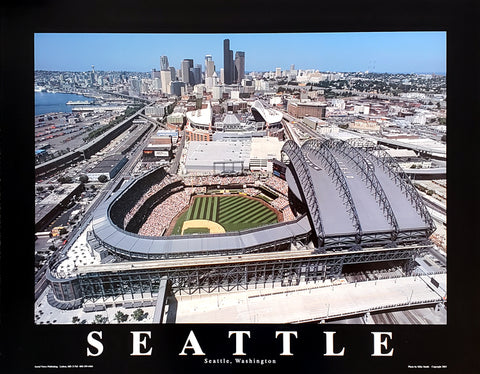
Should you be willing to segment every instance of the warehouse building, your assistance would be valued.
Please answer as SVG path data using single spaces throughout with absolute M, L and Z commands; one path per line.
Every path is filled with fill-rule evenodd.
M 69 184 L 63 184 L 45 198 L 40 202 L 35 204 L 35 232 L 43 231 L 53 220 L 53 219 L 65 209 L 75 197 L 79 196 L 84 189 L 83 183 L 73 183 Z
M 128 161 L 126 157 L 121 154 L 115 154 L 107 156 L 91 169 L 87 174 L 89 180 L 97 180 L 102 175 L 107 176 L 109 180 L 113 178 L 121 169 Z
M 143 161 L 154 161 L 165 160 L 170 161 L 173 156 L 172 147 L 173 149 L 172 142 L 172 137 L 161 137 L 155 136 L 150 139 L 149 143 L 143 150 Z

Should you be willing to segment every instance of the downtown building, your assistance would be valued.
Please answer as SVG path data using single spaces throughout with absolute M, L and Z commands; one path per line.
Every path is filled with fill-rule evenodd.
M 230 48 L 230 40 L 225 38 L 223 48 L 224 46 L 224 59 L 223 78 L 222 82 L 225 84 L 240 83 L 245 76 L 245 52 L 239 51 L 235 52 L 235 61 L 233 58 L 233 52 Z
M 288 100 L 287 110 L 288 114 L 289 114 L 297 118 L 312 117 L 316 117 L 320 119 L 326 119 L 326 110 L 327 104 L 324 102 L 312 101 L 308 101 Z

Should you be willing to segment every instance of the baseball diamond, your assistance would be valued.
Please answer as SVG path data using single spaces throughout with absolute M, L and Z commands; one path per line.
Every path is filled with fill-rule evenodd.
M 235 231 L 239 231 L 275 223 L 279 221 L 276 212 L 266 204 L 262 200 L 243 195 L 224 195 L 216 196 L 203 195 L 193 197 L 192 202 L 188 210 L 178 217 L 172 235 L 183 235 L 185 231 L 185 224 L 190 221 L 204 220 L 218 223 L 225 231 L 214 231 L 210 230 L 210 233 L 215 233 Z M 195 227 L 203 227 L 198 225 L 192 227 L 189 223 L 188 228 Z
M 208 220 L 203 220 L 197 219 L 199 220 L 191 220 L 183 222 L 182 231 L 182 236 L 184 232 L 191 233 L 204 233 L 204 232 L 213 234 L 216 233 L 224 233 L 225 229 L 219 224 L 215 222 Z

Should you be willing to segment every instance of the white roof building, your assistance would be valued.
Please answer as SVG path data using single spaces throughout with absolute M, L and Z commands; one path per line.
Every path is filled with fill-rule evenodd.
M 223 171 L 230 172 L 241 172 L 249 167 L 251 145 L 251 141 L 220 141 L 216 142 L 198 141 L 189 142 L 187 155 L 185 159 L 185 171 L 190 174 L 217 174 Z
M 283 118 L 283 114 L 279 111 L 269 108 L 264 107 L 264 106 L 260 100 L 256 100 L 252 105 L 251 109 L 253 114 L 256 112 L 260 114 L 266 123 L 270 123 L 271 124 L 280 122 Z
M 209 126 L 210 125 L 212 121 L 213 113 L 210 103 L 208 101 L 207 106 L 207 108 L 195 110 L 196 111 L 190 111 L 186 113 L 187 120 L 192 124 L 195 125 Z

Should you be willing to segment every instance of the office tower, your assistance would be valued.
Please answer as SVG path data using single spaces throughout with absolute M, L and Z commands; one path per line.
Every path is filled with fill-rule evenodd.
M 290 71 L 294 71 L 295 69 L 295 65 L 293 64 L 291 64 L 290 69 Z
M 161 82 L 161 78 L 159 77 L 157 77 L 153 79 L 153 89 L 156 91 L 160 91 L 162 87 Z
M 205 58 L 205 78 L 212 77 L 215 70 L 215 67 L 214 62 L 211 55 L 206 55 Z
M 167 56 L 161 56 L 160 59 L 160 67 L 163 72 L 163 70 L 167 70 L 169 69 L 169 65 Z
M 193 73 L 191 70 L 193 67 L 193 59 L 184 59 L 182 62 L 181 67 L 182 81 L 187 84 L 193 84 Z
M 215 66 L 214 61 L 208 61 L 207 68 L 205 72 L 205 76 L 208 77 L 212 77 L 215 71 Z
M 236 83 L 240 83 L 245 76 L 245 52 L 241 51 L 237 51 L 235 55 L 235 73 L 234 80 Z
M 213 100 L 218 100 L 222 98 L 223 96 L 223 87 L 221 86 L 214 86 L 212 90 L 213 98 Z
M 171 81 L 175 81 L 176 79 L 176 71 L 175 67 L 169 67 L 169 69 L 171 76 Z
M 160 71 L 155 70 L 157 69 L 152 69 L 151 79 L 154 80 L 156 78 L 160 78 Z
M 161 73 L 161 88 L 162 92 L 166 94 L 170 94 L 171 93 L 170 89 L 171 77 L 171 71 L 169 70 L 162 70 Z
M 194 84 L 198 84 L 202 83 L 202 68 L 200 64 L 197 64 L 193 70 L 194 80 Z
M 207 78 L 207 73 L 209 62 L 213 60 L 212 55 L 205 55 L 205 75 Z
M 173 94 L 177 96 L 181 96 L 182 94 L 182 90 L 183 92 L 185 88 L 185 84 L 184 82 L 176 81 L 172 81 L 170 85 L 171 94 Z
M 281 68 L 277 67 L 276 69 L 275 76 L 276 77 L 281 77 Z
M 224 42 L 224 80 L 224 84 L 232 84 L 233 80 L 233 52 L 230 48 L 230 43 L 229 39 L 225 39 Z
M 221 68 L 220 71 L 220 80 L 221 84 L 225 84 L 225 72 L 224 68 Z

